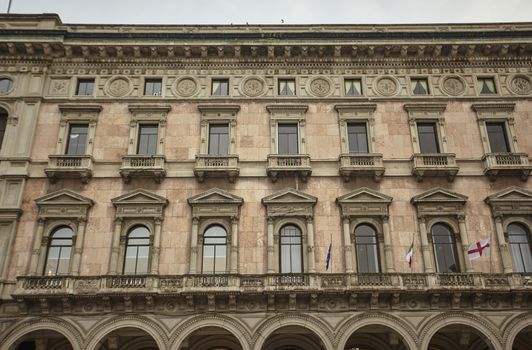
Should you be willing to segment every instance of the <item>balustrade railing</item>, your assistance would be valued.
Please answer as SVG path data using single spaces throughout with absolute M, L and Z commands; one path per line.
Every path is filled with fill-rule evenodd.
M 301 167 L 310 168 L 310 156 L 305 154 L 285 155 L 275 154 L 270 154 L 268 157 L 268 166 L 275 168 L 296 168 Z
M 414 166 L 415 168 L 420 167 L 432 167 L 436 168 L 441 167 L 441 168 L 452 167 L 456 167 L 456 163 L 455 154 L 449 153 L 443 153 L 427 154 L 419 153 L 413 155 Z
M 530 165 L 527 153 L 488 153 L 483 156 L 484 165 L 487 169 L 494 168 L 502 168 L 525 167 L 529 167 Z
M 165 161 L 164 156 L 160 155 L 128 155 L 122 157 L 123 161 L 122 168 L 134 168 L 132 169 L 141 168 L 164 168 Z
M 48 168 L 89 168 L 92 166 L 92 157 L 89 155 L 49 155 L 49 161 Z

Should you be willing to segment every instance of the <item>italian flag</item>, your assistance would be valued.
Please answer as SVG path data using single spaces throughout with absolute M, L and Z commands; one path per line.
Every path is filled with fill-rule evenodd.
M 413 240 L 407 252 L 407 253 L 405 257 L 405 261 L 409 264 L 408 265 L 410 269 L 412 265 L 413 252 L 414 244 Z

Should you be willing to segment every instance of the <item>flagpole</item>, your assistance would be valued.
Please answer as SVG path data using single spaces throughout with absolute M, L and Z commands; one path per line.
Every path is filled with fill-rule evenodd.
M 413 268 L 414 258 L 413 260 L 414 254 L 414 247 L 412 250 L 412 261 L 411 259 L 412 263 L 410 265 L 410 273 L 413 273 Z M 414 246 L 414 239 L 415 231 L 413 231 L 412 236 L 412 238 L 411 242 L 413 248 Z
M 333 264 L 332 249 L 332 232 L 330 235 L 331 254 L 330 261 L 331 266 L 330 271 L 331 274 L 333 271 Z

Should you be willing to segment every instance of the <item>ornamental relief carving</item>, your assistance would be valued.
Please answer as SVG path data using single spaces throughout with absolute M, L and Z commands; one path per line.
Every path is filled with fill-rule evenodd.
M 256 97 L 260 95 L 264 94 L 265 90 L 266 84 L 261 78 L 257 77 L 251 77 L 244 79 L 241 88 L 243 94 L 250 97 Z
M 323 97 L 328 95 L 331 91 L 331 85 L 330 83 L 327 79 L 320 77 L 312 80 L 309 85 L 309 89 L 311 93 L 312 94 L 319 97 Z
M 50 95 L 59 96 L 63 96 L 68 94 L 69 84 L 70 86 L 70 81 L 67 79 L 55 79 L 51 81 L 51 82 L 49 90 Z
M 449 95 L 454 96 L 456 96 L 464 94 L 466 87 L 465 83 L 464 82 L 460 77 L 456 76 L 451 76 L 444 79 L 441 85 L 442 90 Z
M 182 78 L 177 80 L 174 88 L 175 92 L 178 96 L 187 97 L 193 96 L 197 91 L 198 89 L 198 84 L 196 80 L 194 78 L 190 77 L 184 77 Z
M 513 77 L 510 81 L 509 86 L 510 90 L 516 94 L 521 95 L 527 95 L 531 92 L 532 88 L 532 84 L 530 79 L 528 76 L 522 75 L 518 75 Z
M 128 78 L 124 77 L 114 77 L 109 80 L 106 86 L 105 92 L 109 95 L 115 97 L 122 97 L 126 95 L 131 92 L 132 88 L 131 83 Z
M 375 88 L 376 92 L 384 96 L 391 96 L 397 94 L 398 90 L 398 83 L 394 78 L 390 77 L 383 77 L 379 79 L 378 79 L 375 85 Z

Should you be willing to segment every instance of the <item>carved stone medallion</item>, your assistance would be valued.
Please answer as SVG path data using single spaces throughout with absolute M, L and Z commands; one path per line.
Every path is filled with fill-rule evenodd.
M 393 78 L 389 77 L 384 77 L 380 79 L 379 79 L 376 84 L 376 89 L 378 93 L 384 96 L 391 96 L 396 94 L 398 85 L 396 81 Z
M 122 97 L 126 95 L 131 89 L 131 85 L 128 79 L 124 77 L 116 77 L 111 80 L 108 84 L 106 93 L 110 95 L 116 97 Z
M 530 93 L 532 89 L 532 84 L 529 77 L 522 75 L 517 75 L 511 80 L 509 86 L 512 91 L 516 94 L 521 95 L 526 95 Z
M 313 80 L 312 80 L 310 84 L 310 90 L 313 95 L 321 97 L 324 96 L 328 95 L 331 90 L 330 82 L 323 78 L 317 78 Z
M 442 86 L 441 87 L 443 91 L 449 95 L 455 96 L 462 95 L 465 91 L 465 84 L 459 77 L 455 76 L 451 76 L 443 80 Z
M 244 82 L 243 86 L 243 90 L 242 88 L 244 94 L 251 97 L 255 97 L 260 95 L 262 94 L 264 90 L 265 84 L 263 81 L 258 78 L 254 77 L 250 78 L 249 78 Z
M 185 97 L 189 97 L 195 94 L 197 90 L 198 85 L 194 79 L 189 77 L 187 77 L 179 80 L 176 84 L 176 93 L 180 96 Z
M 52 95 L 60 96 L 61 95 L 67 95 L 68 91 L 69 84 L 69 80 L 55 79 L 51 81 L 51 83 L 49 93 Z

